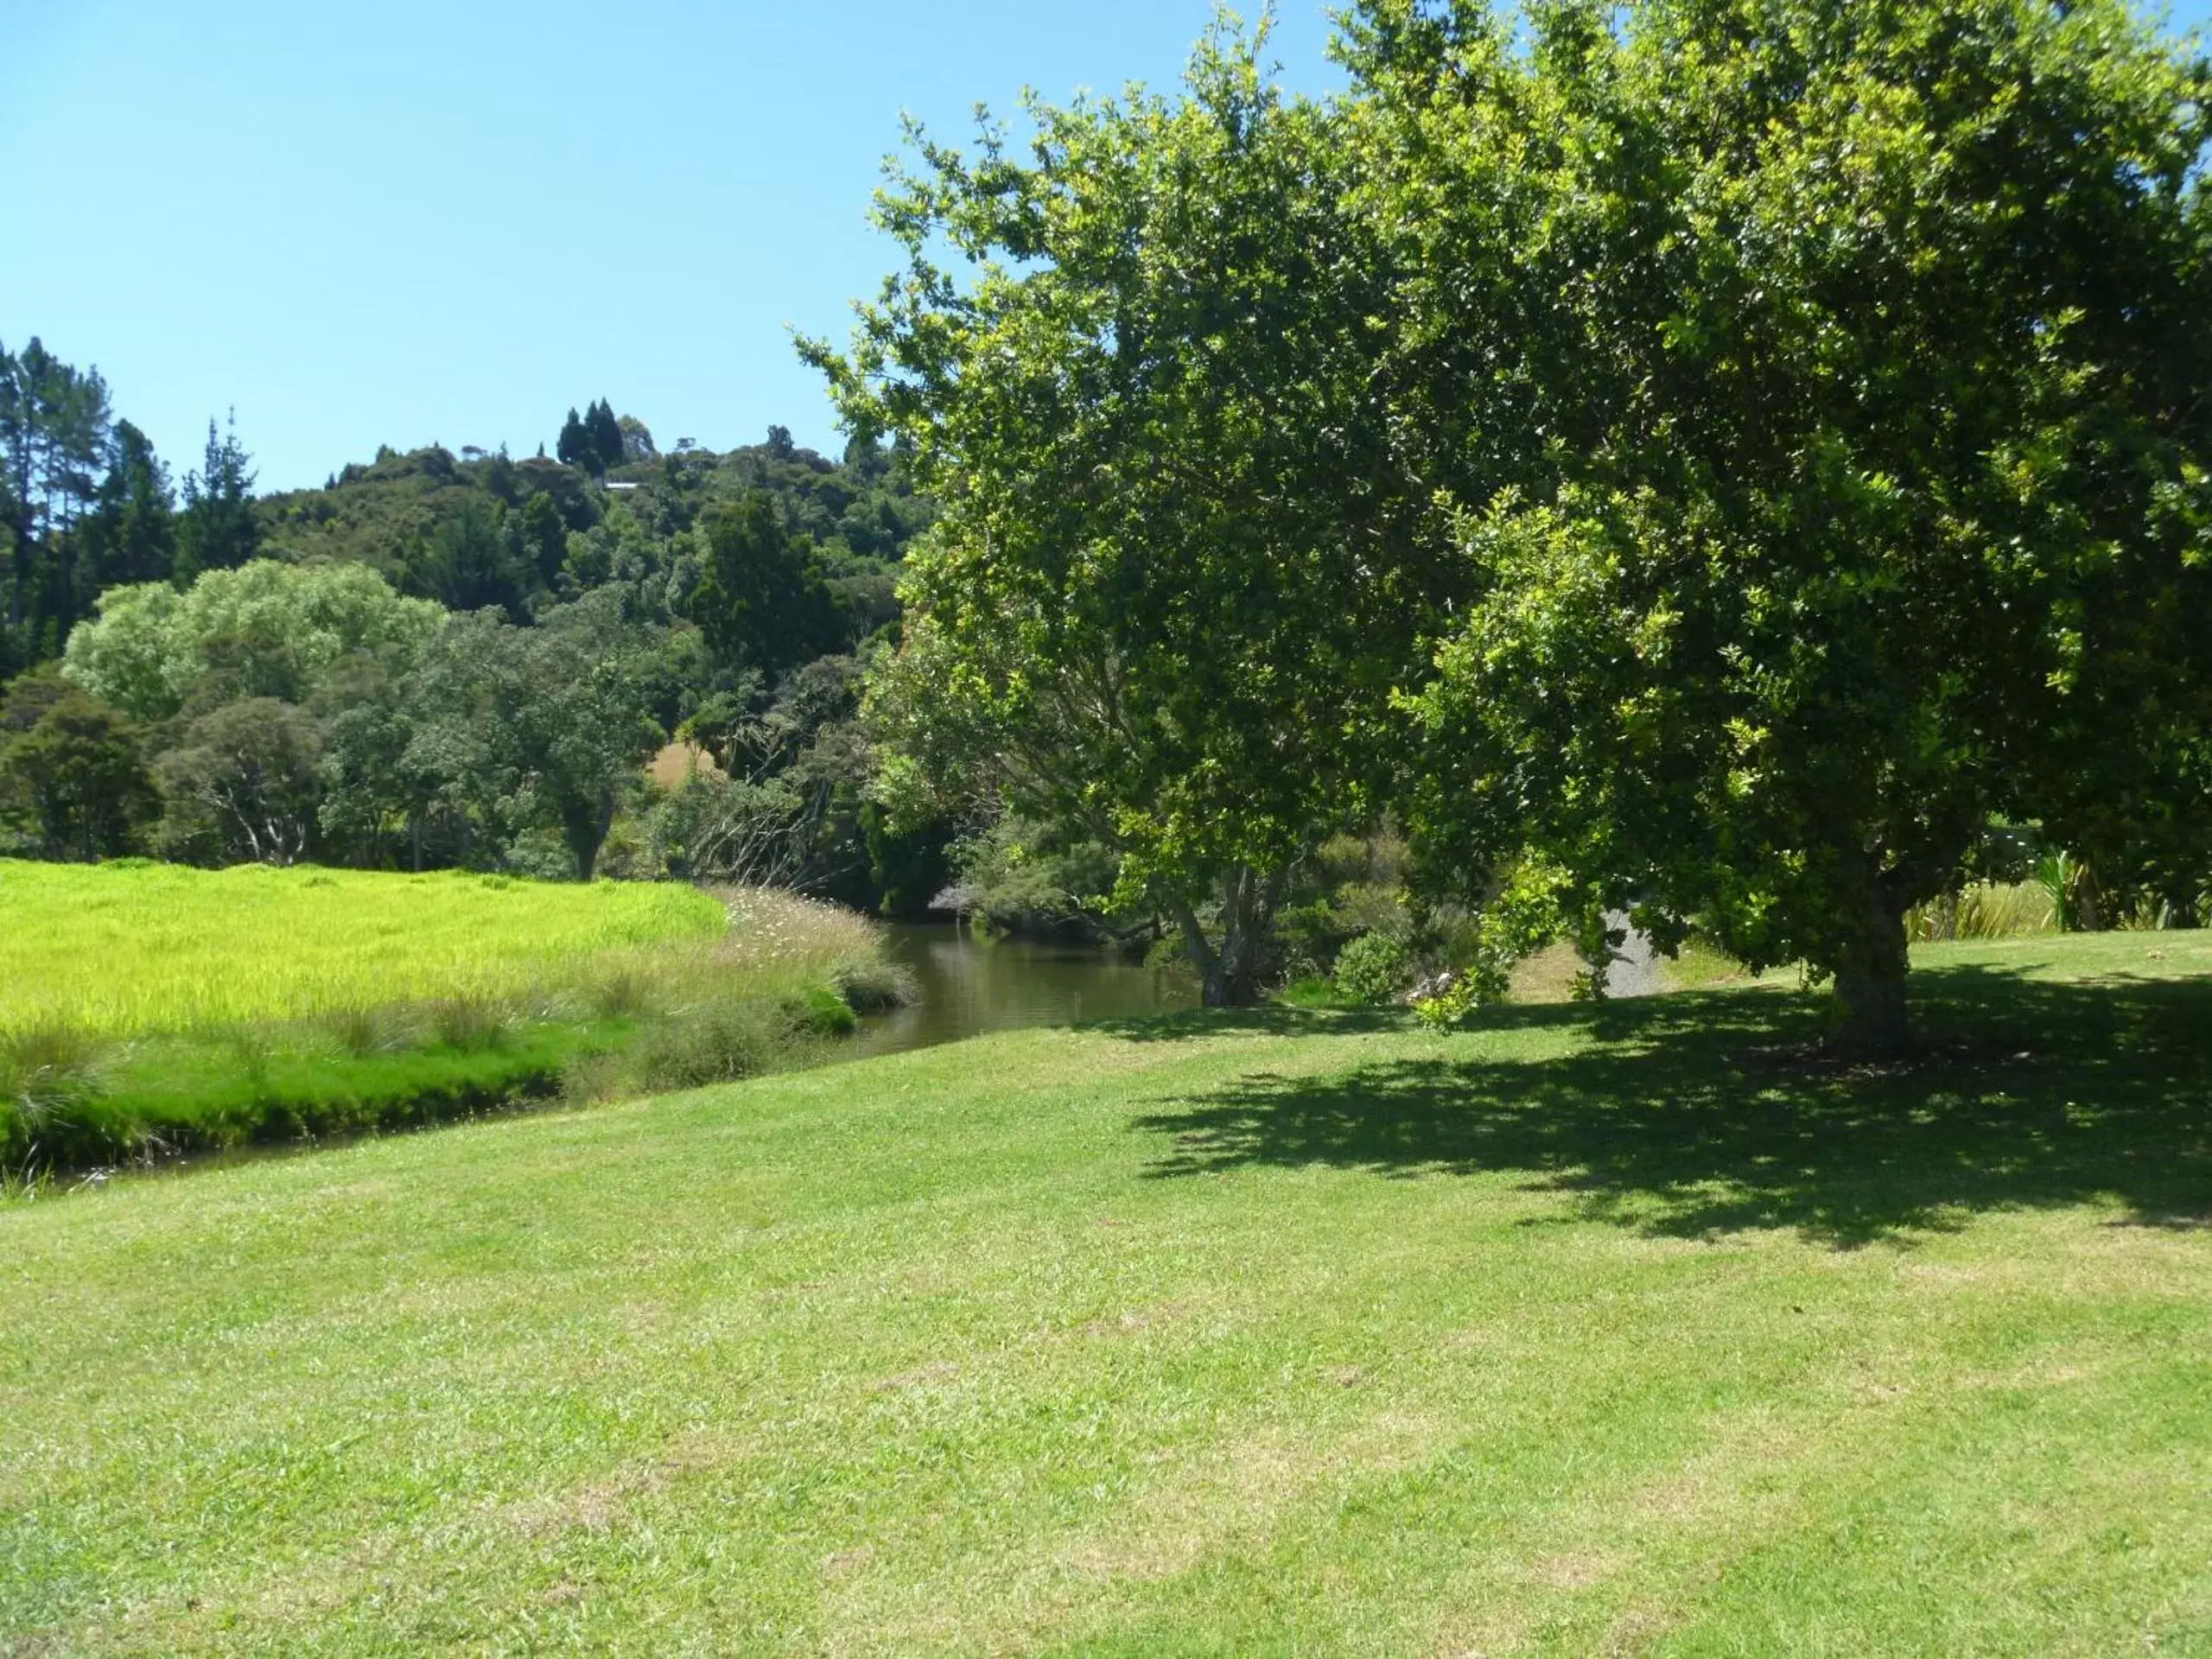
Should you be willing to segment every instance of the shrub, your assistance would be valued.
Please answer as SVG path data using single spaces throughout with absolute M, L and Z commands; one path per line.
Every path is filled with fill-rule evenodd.
M 1910 912 L 1905 921 L 1909 937 L 1917 943 L 1959 939 L 1993 939 L 2037 935 L 2056 931 L 2062 908 L 2052 889 L 2038 880 L 2005 884 L 1978 881 Z
M 1338 954 L 1333 976 L 1338 995 L 1348 1001 L 1369 1007 L 1390 1002 L 1409 981 L 1412 963 L 1405 944 L 1384 933 L 1369 932 L 1354 938 Z
M 918 990 L 913 972 L 904 964 L 873 957 L 853 960 L 839 964 L 831 973 L 831 982 L 850 1012 L 862 1015 L 907 1006 L 917 1000 Z
M 1469 925 L 1454 930 L 1451 972 L 1413 1002 L 1416 1014 L 1433 1029 L 1447 1029 L 1465 1020 L 1477 1009 L 1502 1001 L 1508 994 L 1514 966 L 1554 938 L 1571 934 L 1586 963 L 1605 943 L 1603 917 L 1584 906 L 1578 922 L 1567 875 L 1560 868 L 1539 859 L 1525 859 L 1513 868 Z M 1596 995 L 1599 985 L 1593 973 L 1578 976 L 1574 995 Z
M 2082 925 L 2087 874 L 2082 863 L 2063 849 L 2048 854 L 2037 867 L 2035 880 L 2050 899 L 2055 925 L 2059 931 L 2075 931 Z
M 652 1023 L 643 1034 L 635 1054 L 638 1078 L 649 1089 L 691 1088 L 744 1078 L 763 1072 L 786 1049 L 791 1020 L 787 1010 L 750 1001 L 707 1003 L 677 1010 Z
M 1296 1008 L 1316 1009 L 1331 1008 L 1339 1005 L 1341 999 L 1333 982 L 1325 976 L 1308 975 L 1293 979 L 1274 994 L 1274 1000 L 1282 1006 Z

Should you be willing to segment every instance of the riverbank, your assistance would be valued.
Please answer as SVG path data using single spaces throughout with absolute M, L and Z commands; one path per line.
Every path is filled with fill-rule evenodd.
M 1479 1030 L 1434 1035 L 1394 1014 L 1200 1013 L 1077 1030 L 1031 1031 L 685 1094 L 454 1129 L 0 1208 L 0 1250 L 32 1316 L 0 1332 L 9 1501 L 0 1518 L 0 1647 L 114 1654 L 669 1650 L 2023 1654 L 2194 1651 L 2211 1631 L 2211 1173 L 2202 1123 L 2212 1052 L 2212 945 L 2171 933 L 1933 948 L 1915 953 L 1928 1056 L 1891 1070 L 1835 1069 L 1817 1057 L 1818 1007 L 1781 986 L 1485 1012 Z
M 882 957 L 880 933 L 865 918 L 785 894 L 607 883 L 579 887 L 460 873 L 410 875 L 250 867 L 217 871 L 123 861 L 94 867 L 0 863 L 0 1167 L 17 1176 L 448 1120 L 563 1097 L 592 1099 L 750 1076 L 810 1059 L 855 1027 L 855 1009 L 886 1007 L 903 995 L 904 976 Z

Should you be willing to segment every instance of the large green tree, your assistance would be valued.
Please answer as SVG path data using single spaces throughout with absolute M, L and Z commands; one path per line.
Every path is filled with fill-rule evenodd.
M 1516 35 L 1479 7 L 1378 0 L 1362 8 L 1351 52 L 1375 181 L 1365 200 L 1401 278 L 1389 385 L 1440 502 L 1433 535 L 1460 552 L 1479 597 L 1460 614 L 1417 710 L 1428 734 L 1421 825 L 1465 860 L 1533 844 L 1605 901 L 1635 903 L 1663 931 L 1693 915 L 1754 964 L 1802 958 L 1835 980 L 1846 1046 L 1888 1052 L 1906 1040 L 1904 912 L 1950 887 L 1993 815 L 2031 816 L 2118 844 L 2155 809 L 2202 820 L 2212 612 L 2212 283 L 2203 168 L 2212 79 L 2200 54 L 2162 38 L 2116 0 L 1939 0 L 1909 6 L 1816 0 L 1675 0 L 1543 5 Z
M 182 593 L 163 582 L 112 588 L 102 597 L 99 620 L 80 626 L 70 637 L 64 670 L 72 679 L 138 720 L 160 721 L 185 709 L 257 695 L 298 702 L 309 696 L 323 672 L 348 654 L 423 640 L 442 626 L 446 615 L 434 602 L 397 595 L 375 572 L 359 564 L 295 565 L 260 559 L 235 570 L 209 571 Z
M 349 861 L 375 868 L 395 862 L 413 869 L 469 861 L 480 855 L 491 829 L 477 813 L 478 785 L 490 761 L 488 743 L 478 734 L 431 706 L 448 689 L 441 680 L 426 683 L 417 672 L 422 653 L 403 644 L 346 658 L 316 687 L 312 704 L 321 731 L 318 825 L 325 844 Z
M 1357 218 L 1344 211 L 1351 131 L 1337 109 L 1281 96 L 1258 67 L 1264 41 L 1218 28 L 1193 56 L 1185 93 L 1032 106 L 1026 155 L 990 128 L 972 156 L 917 137 L 918 162 L 880 198 L 879 219 L 903 245 L 908 264 L 863 315 L 849 354 L 810 346 L 856 432 L 894 435 L 943 517 L 906 562 L 903 641 L 877 672 L 870 705 L 886 752 L 883 791 L 908 812 L 1013 810 L 1065 840 L 1111 849 L 1128 901 L 1173 918 L 1213 1004 L 1250 1001 L 1261 989 L 1264 944 L 1288 873 L 1324 833 L 1370 813 L 1390 747 L 1389 687 L 1452 580 L 1392 529 L 1410 496 L 1370 382 L 1386 301 Z
M 766 677 L 842 647 L 847 621 L 817 567 L 811 542 L 787 532 L 772 495 L 753 488 L 702 513 L 696 535 L 702 547 L 701 577 L 688 607 L 715 654 L 727 664 L 755 669 Z
M 568 849 L 578 879 L 589 880 L 624 793 L 638 785 L 642 765 L 667 736 L 651 715 L 657 691 L 652 635 L 624 620 L 618 595 L 604 593 L 550 613 L 537 627 L 516 627 L 487 610 L 455 618 L 420 652 L 412 676 L 412 734 L 398 770 L 411 781 L 442 776 L 493 834 L 504 841 L 541 823 L 558 831 Z
M 124 715 L 48 671 L 17 677 L 0 701 L 0 821 L 15 823 L 44 857 L 88 860 L 130 851 L 138 829 L 154 815 L 159 801 L 141 754 L 138 734 Z
M 311 715 L 294 703 L 267 696 L 254 696 L 220 704 L 188 722 L 179 741 L 158 758 L 154 767 L 167 804 L 161 831 L 162 845 L 174 856 L 289 866 L 308 853 L 315 837 L 321 796 L 321 734 Z

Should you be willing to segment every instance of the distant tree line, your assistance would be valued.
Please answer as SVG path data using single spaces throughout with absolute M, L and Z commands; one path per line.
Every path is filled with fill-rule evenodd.
M 186 475 L 179 504 L 167 469 L 140 429 L 112 416 L 107 387 L 97 371 L 80 371 L 53 356 L 35 336 L 16 353 L 0 343 L 0 529 L 7 537 L 4 619 L 0 620 L 0 680 L 57 654 L 71 627 L 92 612 L 99 593 L 119 583 L 190 578 L 203 570 L 232 568 L 253 556 L 259 536 L 251 507 L 253 477 L 233 431 L 219 434 L 211 420 L 203 464 Z
M 866 750 L 855 728 L 861 658 L 895 621 L 898 561 L 930 516 L 895 452 L 856 443 L 837 463 L 795 446 L 781 428 L 764 444 L 718 455 L 687 442 L 663 457 L 645 425 L 595 399 L 576 427 L 598 444 L 580 465 L 433 447 L 347 467 L 323 488 L 257 499 L 251 461 L 232 432 L 216 433 L 179 498 L 143 434 L 111 416 L 100 377 L 61 365 L 35 344 L 8 361 L 10 440 L 10 653 L 0 698 L 0 851 L 77 859 L 137 852 L 200 862 L 317 861 L 382 868 L 484 867 L 585 879 L 597 873 L 773 877 L 880 905 L 891 884 L 925 900 L 941 880 L 902 867 L 933 860 L 946 835 L 888 836 L 865 796 Z M 666 747 L 657 785 L 645 764 Z

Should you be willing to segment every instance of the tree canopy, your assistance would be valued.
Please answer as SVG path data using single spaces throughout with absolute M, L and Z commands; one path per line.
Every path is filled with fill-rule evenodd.
M 304 700 L 323 672 L 347 654 L 422 640 L 442 626 L 445 614 L 435 604 L 397 595 L 374 572 L 356 565 L 296 566 L 261 559 L 235 570 L 211 571 L 183 593 L 163 582 L 113 588 L 102 598 L 99 620 L 79 627 L 70 637 L 65 671 L 73 680 L 121 710 L 142 720 L 167 718 L 192 704 L 242 696 Z
M 773 498 L 755 489 L 733 501 L 708 509 L 699 524 L 702 569 L 687 606 L 711 649 L 727 662 L 771 677 L 847 645 L 847 619 L 825 581 L 811 543 L 785 530 Z
M 1513 13 L 1467 0 L 1360 0 L 1342 21 L 1342 90 L 1293 99 L 1263 69 L 1268 38 L 1222 16 L 1175 92 L 1035 102 L 958 149 L 918 129 L 876 206 L 899 263 L 844 349 L 805 340 L 850 429 L 835 460 L 777 427 L 724 454 L 653 435 L 602 397 L 566 414 L 552 460 L 433 445 L 344 467 L 322 488 L 256 497 L 251 457 L 217 426 L 181 489 L 101 380 L 31 342 L 0 357 L 0 681 L 11 680 L 0 789 L 6 845 L 80 857 L 145 845 L 180 856 L 474 863 L 555 874 L 772 872 L 879 902 L 934 893 L 950 859 L 1015 911 L 1175 933 L 1217 1003 L 1246 1001 L 1372 932 L 1337 978 L 1373 998 L 1448 968 L 1471 997 L 1513 952 L 1566 933 L 1595 960 L 1624 912 L 1666 948 L 1698 931 L 1752 965 L 1798 962 L 1836 986 L 1840 1042 L 1874 1053 L 1905 1040 L 1906 916 L 2028 845 L 2066 851 L 2069 914 L 2212 909 L 2212 65 L 2114 0 L 1548 0 Z M 639 761 L 671 737 L 681 761 L 649 783 Z
M 1271 881 L 1331 827 L 1393 807 L 1416 829 L 1426 868 L 1478 899 L 1525 863 L 1584 913 L 1627 906 L 1666 944 L 1694 921 L 1755 964 L 1800 959 L 1838 982 L 1847 1043 L 1878 1050 L 1904 1040 L 1904 912 L 1957 884 L 1993 824 L 2028 817 L 2101 856 L 2115 880 L 2205 864 L 2212 308 L 2207 308 L 2206 65 L 2112 0 L 1955 0 L 1908 8 L 1790 0 L 1547 3 L 1516 20 L 1475 4 L 1370 0 L 1347 20 L 1348 93 L 1320 105 L 1281 99 L 1256 72 L 1255 42 L 1218 32 L 1195 58 L 1185 96 L 1031 107 L 1027 156 L 989 129 L 972 157 L 916 136 L 917 163 L 880 200 L 906 259 L 843 354 L 809 346 L 858 430 L 899 432 L 944 515 L 907 569 L 905 641 L 876 680 L 890 799 L 969 779 L 1016 808 L 1110 841 L 1132 880 L 1182 913 L 1212 995 L 1251 994 L 1228 961 Z
M 1345 121 L 1328 106 L 1282 98 L 1257 67 L 1263 41 L 1222 29 L 1194 56 L 1187 96 L 1029 105 L 1037 135 L 1023 160 L 989 127 L 973 157 L 917 137 L 918 165 L 884 194 L 878 214 L 910 262 L 864 315 L 849 356 L 811 346 L 856 429 L 898 433 L 943 516 L 906 565 L 904 644 L 879 672 L 873 707 L 891 751 L 886 794 L 928 810 L 960 789 L 995 791 L 1024 814 L 1117 850 L 1122 887 L 1174 918 L 1213 1001 L 1249 1001 L 1259 990 L 1259 946 L 1290 868 L 1325 835 L 1375 809 L 1393 676 L 1448 590 L 1413 557 L 1384 557 L 1399 491 L 1376 409 L 1361 397 L 1378 302 L 1357 221 L 1344 210 Z M 965 285 L 932 262 L 940 244 L 976 263 Z
M 1907 8 L 1649 0 L 1612 29 L 1608 8 L 1545 8 L 1523 51 L 1479 14 L 1370 6 L 1353 62 L 1376 118 L 1378 219 L 1402 240 L 1399 374 L 1436 457 L 1437 529 L 1466 559 L 1478 597 L 1446 638 L 1417 709 L 1427 730 L 1419 822 L 1470 858 L 1528 845 L 1667 933 L 1691 917 L 1753 965 L 1801 960 L 1837 980 L 1849 1043 L 1885 1050 L 1904 1039 L 1904 912 L 1954 886 L 1992 820 L 2040 816 L 2063 838 L 2124 856 L 2127 829 L 2099 833 L 2085 815 L 2202 798 L 2212 605 L 2205 421 L 2212 385 L 2204 192 L 2208 73 L 2115 3 L 1978 0 Z M 1440 265 L 1511 295 L 1496 308 L 1439 289 Z M 1542 442 L 1498 465 L 1495 431 L 1509 422 Z

